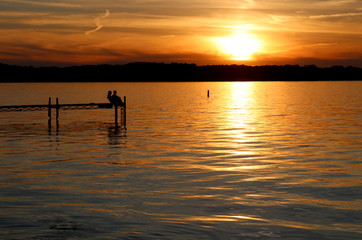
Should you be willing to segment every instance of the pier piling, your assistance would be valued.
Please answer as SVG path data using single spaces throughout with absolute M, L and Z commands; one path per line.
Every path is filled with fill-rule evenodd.
M 59 100 L 60 99 L 56 98 L 56 128 L 58 132 L 59 128 L 59 107 L 60 109 L 59 104 Z
M 115 127 L 118 128 L 118 105 L 116 104 L 114 105 L 115 111 Z
M 51 97 L 49 97 L 48 106 L 48 129 L 51 129 Z
M 126 96 L 124 96 L 124 100 L 123 115 L 123 119 L 122 117 L 123 121 L 123 124 L 122 124 L 126 129 Z

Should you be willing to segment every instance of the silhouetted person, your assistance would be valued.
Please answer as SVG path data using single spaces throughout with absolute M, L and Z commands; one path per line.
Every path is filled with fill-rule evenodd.
M 124 104 L 120 97 L 117 95 L 117 91 L 115 89 L 113 92 L 113 95 L 111 95 L 111 91 L 108 91 L 107 97 L 111 104 L 114 105 L 120 106 L 124 106 Z
M 112 101 L 112 91 L 108 91 L 107 98 L 111 104 L 113 104 Z

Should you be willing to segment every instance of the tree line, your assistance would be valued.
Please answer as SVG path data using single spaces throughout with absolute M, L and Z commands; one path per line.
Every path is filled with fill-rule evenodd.
M 164 63 L 138 62 L 121 65 L 88 65 L 64 67 L 44 67 L 22 66 L 0 64 L 1 79 L 0 82 L 130 82 L 137 81 L 141 82 L 156 81 L 166 81 L 170 82 L 175 81 L 313 81 L 354 80 L 362 80 L 362 68 L 349 66 L 334 66 L 325 68 L 321 68 L 314 65 L 298 66 L 300 65 L 270 65 L 258 66 L 236 65 L 212 65 L 198 66 L 194 64 L 172 63 L 168 64 Z

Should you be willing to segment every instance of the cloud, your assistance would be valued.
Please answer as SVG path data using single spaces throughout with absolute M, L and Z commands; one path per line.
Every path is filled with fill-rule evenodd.
M 315 16 L 311 16 L 309 17 L 313 19 L 330 18 L 345 17 L 358 16 L 362 16 L 362 13 L 341 13 L 337 14 L 333 14 L 321 15 Z
M 348 4 L 352 4 L 356 2 L 356 0 L 326 0 L 328 1 L 324 1 L 315 3 L 315 5 L 328 6 L 326 5 L 331 6 L 339 6 Z
M 103 25 L 101 23 L 101 19 L 105 18 L 110 15 L 110 13 L 108 9 L 107 9 L 105 14 L 101 17 L 97 18 L 94 19 L 95 25 L 96 23 L 96 28 L 92 30 L 88 31 L 85 32 L 86 35 L 88 35 L 97 31 L 103 27 Z
M 35 1 L 17 0 L 4 0 L 2 1 L 14 3 L 19 3 L 33 5 L 45 6 L 52 7 L 56 7 L 73 8 L 79 8 L 83 6 L 74 4 L 66 3 L 57 3 L 43 2 Z
M 240 8 L 243 9 L 248 9 L 252 8 L 256 6 L 256 4 L 254 0 L 244 0 L 241 5 Z
M 326 58 L 320 57 L 322 58 L 312 57 L 296 57 L 292 58 L 284 57 L 261 55 L 257 57 L 260 59 L 256 59 L 257 65 L 284 65 L 289 64 L 294 65 L 294 64 L 303 66 L 304 65 L 315 65 L 319 67 L 329 67 L 338 65 L 345 66 L 349 66 L 362 67 L 362 54 L 356 54 L 346 58 L 336 58 L 332 59 Z M 345 55 L 350 54 L 352 53 L 345 53 Z

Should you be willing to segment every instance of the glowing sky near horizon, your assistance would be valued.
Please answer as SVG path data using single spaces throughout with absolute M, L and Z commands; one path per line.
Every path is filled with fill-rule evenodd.
M 139 61 L 195 63 L 200 65 L 209 64 L 243 64 L 252 65 L 275 64 L 314 64 L 321 66 L 343 65 L 362 66 L 362 0 L 201 0 L 60 0 L 56 1 L 44 0 L 0 0 L 0 63 L 28 65 L 46 65 L 115 64 Z

